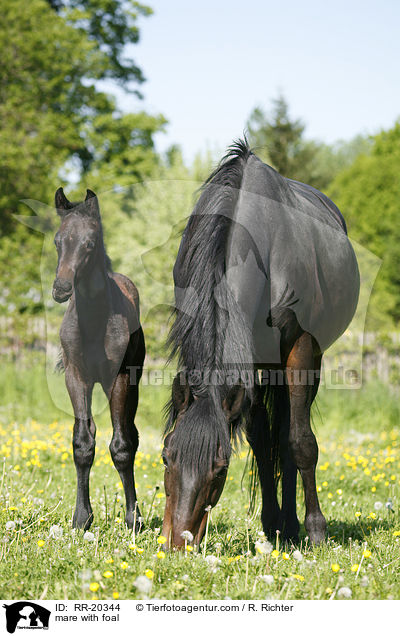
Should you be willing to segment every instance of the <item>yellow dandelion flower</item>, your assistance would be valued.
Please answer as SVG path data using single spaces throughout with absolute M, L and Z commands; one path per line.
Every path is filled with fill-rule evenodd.
M 142 548 L 137 547 L 137 548 L 136 550 L 138 554 L 142 554 L 144 551 L 144 549 Z
M 343 494 L 343 491 L 341 489 L 337 489 L 336 492 L 339 496 Z
M 332 588 L 328 587 L 327 587 L 325 591 L 325 592 L 327 595 L 331 595 L 333 592 Z
M 371 492 L 376 492 L 376 487 L 374 486 L 372 487 L 371 488 Z
M 365 559 L 370 558 L 372 555 L 371 551 L 369 550 L 364 550 L 363 555 Z
M 90 591 L 95 592 L 99 589 L 99 583 L 97 582 L 91 582 L 89 586 Z
M 340 571 L 340 567 L 339 564 L 335 563 L 331 565 L 331 568 L 334 573 L 338 573 Z
M 43 547 L 45 545 L 45 541 L 41 539 L 37 541 L 38 548 L 39 547 Z
M 161 535 L 157 538 L 157 543 L 161 545 L 165 544 L 167 540 L 167 538 L 165 536 Z
M 355 514 L 355 515 L 357 518 L 361 517 L 362 513 L 360 511 L 356 511 Z
M 400 535 L 400 530 L 397 530 L 392 533 L 394 537 L 399 537 Z
M 370 513 L 369 514 L 367 518 L 369 518 L 373 520 L 376 519 L 376 515 L 377 517 L 376 513 L 372 512 Z
M 111 557 L 107 559 L 106 558 L 105 563 L 109 564 L 113 563 L 113 558 Z
M 159 552 L 158 550 L 157 557 L 159 559 L 164 559 L 166 555 L 164 551 L 160 550 Z
M 152 579 L 154 578 L 154 572 L 150 569 L 146 569 L 144 574 L 145 574 L 146 577 L 151 580 Z
M 103 577 L 106 578 L 112 578 L 113 576 L 113 572 L 109 570 L 108 570 L 104 572 L 103 573 Z
M 275 551 L 274 549 L 271 553 L 272 557 L 277 558 L 279 557 L 279 551 L 275 549 Z
M 357 572 L 358 568 L 359 568 L 359 564 L 355 563 L 357 564 L 353 564 L 351 567 L 351 571 L 353 572 Z
M 120 566 L 122 570 L 126 570 L 129 566 L 127 562 L 126 561 L 122 561 L 120 564 Z
M 192 552 L 193 551 L 193 547 L 192 545 L 188 545 L 187 544 L 186 549 L 188 552 Z
M 119 593 L 116 591 L 113 592 L 113 597 L 115 600 L 119 599 Z
M 282 553 L 282 557 L 284 560 L 288 560 L 290 559 L 290 555 L 288 553 L 284 552 Z
M 156 498 L 161 499 L 164 497 L 164 493 L 160 492 L 161 493 L 157 493 Z
M 137 548 L 135 547 L 137 546 L 132 543 L 130 543 L 128 547 L 131 550 L 136 551 Z

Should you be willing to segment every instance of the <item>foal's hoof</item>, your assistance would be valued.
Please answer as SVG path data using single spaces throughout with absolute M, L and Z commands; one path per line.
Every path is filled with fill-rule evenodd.
M 93 521 L 94 516 L 92 510 L 88 511 L 84 509 L 80 510 L 75 510 L 73 518 L 72 527 L 85 530 L 85 531 L 89 529 Z
M 305 520 L 305 528 L 310 540 L 313 545 L 318 545 L 325 540 L 326 534 L 326 527 L 327 527 L 325 519 L 322 514 L 310 516 Z

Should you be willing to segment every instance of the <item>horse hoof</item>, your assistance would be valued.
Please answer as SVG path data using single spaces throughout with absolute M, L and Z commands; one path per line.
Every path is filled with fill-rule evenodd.
M 307 518 L 305 521 L 305 528 L 310 540 L 312 544 L 317 545 L 321 544 L 325 540 L 326 532 L 326 527 L 327 527 L 325 519 L 321 513 L 320 515 Z
M 72 527 L 74 528 L 81 529 L 85 530 L 85 531 L 89 529 L 93 521 L 94 516 L 92 511 L 81 510 L 83 511 L 75 511 L 73 518 Z

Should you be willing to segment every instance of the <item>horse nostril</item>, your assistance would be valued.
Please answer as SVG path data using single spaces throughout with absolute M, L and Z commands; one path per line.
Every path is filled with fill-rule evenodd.
M 54 283 L 54 288 L 58 291 L 62 292 L 67 293 L 72 290 L 72 286 L 71 282 L 65 279 L 56 279 Z

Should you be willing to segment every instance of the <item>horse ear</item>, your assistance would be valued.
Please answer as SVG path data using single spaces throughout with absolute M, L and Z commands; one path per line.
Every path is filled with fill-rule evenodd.
M 61 218 L 64 214 L 66 210 L 70 209 L 70 203 L 66 197 L 65 195 L 62 187 L 58 188 L 55 194 L 55 206 L 57 210 L 57 212 Z
M 97 217 L 99 216 L 99 206 L 97 196 L 94 192 L 87 188 L 87 192 L 85 200 L 85 207 L 87 212 L 90 216 Z
M 228 420 L 230 422 L 234 421 L 240 414 L 244 405 L 246 394 L 245 387 L 241 385 L 236 385 L 231 387 L 226 397 L 223 399 L 222 404 L 223 409 Z
M 172 387 L 172 400 L 173 406 L 177 413 L 179 413 L 186 410 L 189 405 L 193 400 L 193 396 L 191 392 L 190 387 L 187 382 L 185 373 L 181 372 L 175 376 Z

